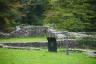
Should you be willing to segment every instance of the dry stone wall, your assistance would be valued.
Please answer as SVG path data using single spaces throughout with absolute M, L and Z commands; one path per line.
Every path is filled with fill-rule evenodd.
M 24 37 L 31 37 L 42 36 L 46 35 L 48 28 L 49 27 L 39 26 L 17 26 L 15 31 L 11 32 L 12 33 L 7 34 L 0 32 L 0 38 L 12 38 L 15 37 L 13 38 Z
M 48 47 L 48 42 L 20 42 L 20 43 L 10 43 L 10 42 L 9 43 L 0 43 L 0 47 L 3 47 L 3 46 L 12 46 L 12 47 L 41 47 L 41 48 L 45 48 Z M 96 48 L 96 46 L 85 45 L 84 47 L 83 44 L 81 46 L 80 44 L 73 40 L 68 40 L 68 41 L 67 40 L 57 41 L 56 43 L 57 43 L 57 46 L 58 48 L 68 48 L 69 47 L 69 48 L 86 48 L 87 47 L 87 48 L 92 48 L 95 49 Z M 70 42 L 69 41 L 70 41 Z
M 22 42 L 22 43 L 0 43 L 1 44 L 6 46 L 13 46 L 13 47 L 48 47 L 48 42 Z M 57 46 L 62 48 L 66 47 L 67 44 L 69 43 L 65 40 L 64 41 L 57 41 L 56 43 L 57 43 Z M 69 44 L 72 45 L 71 48 L 72 46 L 75 46 L 76 42 L 73 42 Z M 72 44 L 73 44 L 73 45 Z

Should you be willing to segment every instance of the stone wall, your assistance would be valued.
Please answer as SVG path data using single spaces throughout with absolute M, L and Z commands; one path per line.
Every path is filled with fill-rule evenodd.
M 74 40 L 63 40 L 61 41 L 57 41 L 57 44 L 58 48 L 69 48 L 67 47 L 72 48 L 91 48 L 95 49 L 96 47 L 96 46 L 84 45 L 83 44 L 81 45 Z M 39 47 L 44 48 L 48 47 L 48 42 L 20 42 L 22 43 L 18 42 L 20 43 L 0 43 L 0 45 L 8 46 L 19 47 Z
M 26 42 L 22 43 L 24 42 L 20 43 L 21 42 L 17 43 L 0 43 L 1 44 L 2 44 L 6 46 L 21 47 L 48 47 L 48 42 L 28 42 L 24 43 Z M 57 46 L 62 48 L 66 47 L 66 46 L 68 43 L 69 42 L 65 40 L 63 41 L 57 41 Z M 72 42 L 70 43 L 71 47 L 75 46 L 75 42 Z
M 17 29 L 12 32 L 8 34 L 2 33 L 0 31 L 0 38 L 12 38 L 15 37 L 13 38 L 24 37 L 31 37 L 42 36 L 46 35 L 48 28 L 49 27 L 39 26 L 18 26 L 15 28 Z

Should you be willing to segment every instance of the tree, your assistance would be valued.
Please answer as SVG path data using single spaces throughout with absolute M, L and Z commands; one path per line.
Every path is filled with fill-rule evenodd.
M 10 32 L 11 28 L 11 26 L 14 22 L 14 21 L 17 17 L 19 14 L 18 7 L 19 9 L 19 1 L 17 0 L 0 0 L 0 30 L 4 31 L 5 32 Z
M 25 7 L 21 10 L 23 13 L 22 19 L 21 17 L 19 21 L 20 21 L 20 23 L 34 25 L 43 25 L 43 21 L 44 17 L 43 13 L 47 10 L 48 4 L 48 0 L 29 0 L 31 1 L 27 0 L 22 0 L 22 3 Z
M 94 0 L 0 0 L 0 30 L 2 30 L 6 32 L 10 32 L 11 26 L 17 25 L 19 23 L 20 25 L 24 24 L 37 25 L 44 25 L 42 24 L 55 27 L 59 29 L 64 29 L 70 31 L 96 31 L 96 11 L 95 13 L 96 9 L 96 1 Z
M 48 23 L 54 26 L 55 27 L 68 30 L 71 31 L 94 31 L 95 30 L 96 32 L 96 27 L 95 29 L 96 22 L 95 24 L 95 25 L 92 25 L 92 23 L 94 23 L 92 19 L 91 21 L 91 19 L 96 17 L 95 13 L 96 13 L 93 9 L 89 9 L 92 7 L 95 7 L 91 4 L 90 3 L 94 1 L 92 0 L 93 1 L 89 0 L 54 0 L 56 1 L 50 0 L 52 1 L 51 4 L 52 2 L 52 7 L 50 11 L 46 14 L 46 20 L 45 18 L 46 23 Z M 94 26 L 94 28 L 93 30 L 91 27 Z

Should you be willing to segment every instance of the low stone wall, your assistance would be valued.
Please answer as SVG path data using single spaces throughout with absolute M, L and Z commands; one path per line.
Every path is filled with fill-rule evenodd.
M 0 32 L 0 38 L 12 38 L 25 37 L 31 37 L 42 36 L 46 35 L 48 28 L 49 27 L 39 26 L 18 26 L 15 28 L 17 29 L 12 32 L 8 34 Z
M 6 45 L 4 46 L 8 46 L 21 47 L 47 47 L 48 46 L 48 42 L 28 42 L 24 43 L 0 43 L 1 44 Z M 68 46 L 68 42 L 65 40 L 63 41 L 57 41 L 57 45 L 58 47 L 62 47 L 62 48 L 66 47 L 67 44 Z M 74 47 L 75 45 L 74 41 L 73 43 L 72 41 L 70 44 L 69 42 L 70 47 Z
M 0 43 L 6 46 L 10 46 L 19 47 L 43 47 L 48 45 L 48 43 L 40 42 L 31 42 L 27 43 Z
M 48 47 L 48 42 L 25 42 L 27 43 L 24 42 L 22 43 L 0 43 L 0 45 L 8 46 L 21 47 L 42 47 L 43 48 Z M 69 48 L 67 47 L 74 48 L 96 48 L 96 47 L 95 47 L 88 45 L 82 45 L 84 44 L 81 45 L 75 41 L 73 40 L 66 40 L 62 41 L 57 41 L 57 46 L 60 48 Z

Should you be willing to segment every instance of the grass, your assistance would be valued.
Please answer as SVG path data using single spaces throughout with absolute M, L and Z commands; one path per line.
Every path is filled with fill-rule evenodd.
M 71 53 L 70 55 L 66 55 L 64 52 L 52 53 L 45 51 L 47 52 L 43 51 L 41 51 L 37 50 L 39 51 L 33 50 L 19 50 L 5 49 L 0 49 L 0 64 L 96 64 L 96 58 L 88 58 L 87 55 L 86 55 L 83 53 Z
M 46 37 L 30 37 L 26 38 L 14 38 L 4 39 L 0 39 L 0 43 L 9 42 L 7 43 L 12 43 L 17 42 L 15 43 L 22 42 L 20 43 L 25 42 L 46 42 L 47 41 Z

